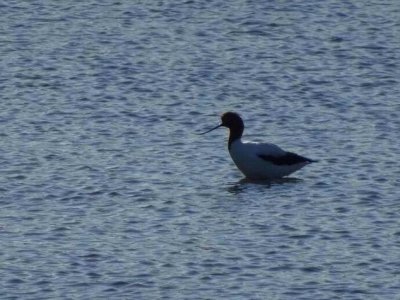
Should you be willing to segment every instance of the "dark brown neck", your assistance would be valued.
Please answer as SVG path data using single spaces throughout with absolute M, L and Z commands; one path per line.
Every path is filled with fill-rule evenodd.
M 243 124 L 240 124 L 230 128 L 230 131 L 228 143 L 228 148 L 230 151 L 232 143 L 237 140 L 241 138 L 244 130 L 244 128 Z

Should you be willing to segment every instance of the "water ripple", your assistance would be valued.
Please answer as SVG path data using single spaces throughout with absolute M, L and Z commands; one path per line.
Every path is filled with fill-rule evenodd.
M 399 196 L 398 134 L 400 126 L 398 55 L 398 7 L 391 0 L 373 3 L 321 2 L 315 1 L 294 3 L 258 1 L 185 1 L 180 4 L 147 2 L 133 4 L 126 1 L 99 3 L 87 1 L 73 5 L 48 1 L 12 2 L 2 6 L 0 65 L 6 71 L 0 74 L 1 101 L 0 106 L 0 188 L 1 282 L 0 297 L 7 299 L 33 298 L 236 299 L 395 299 L 400 294 L 398 252 L 400 241 L 398 202 Z M 220 113 L 229 110 L 239 111 L 246 121 L 246 138 L 267 141 L 320 160 L 289 178 L 268 183 L 244 180 L 231 161 L 226 148 L 226 134 L 223 130 L 201 137 L 194 134 L 218 123 Z

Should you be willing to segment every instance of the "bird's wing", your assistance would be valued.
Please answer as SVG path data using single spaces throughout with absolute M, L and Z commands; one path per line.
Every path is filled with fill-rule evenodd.
M 281 156 L 285 154 L 286 152 L 278 146 L 274 144 L 268 143 L 247 143 L 251 145 L 252 145 L 253 148 L 256 155 L 264 155 Z
M 282 155 L 264 154 L 258 154 L 259 157 L 263 159 L 276 165 L 293 165 L 301 163 L 309 163 L 314 161 L 312 160 L 307 158 L 291 152 L 286 152 Z

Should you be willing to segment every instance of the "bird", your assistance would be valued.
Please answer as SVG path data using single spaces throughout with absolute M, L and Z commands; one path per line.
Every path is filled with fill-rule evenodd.
M 289 175 L 297 171 L 307 165 L 316 161 L 292 152 L 285 151 L 275 144 L 269 143 L 247 142 L 242 141 L 242 137 L 244 130 L 244 122 L 238 113 L 232 112 L 224 112 L 221 117 L 221 123 L 215 127 L 200 134 L 200 136 L 221 127 L 226 127 L 229 129 L 228 150 L 233 161 L 239 170 L 244 174 L 247 179 L 256 180 L 272 180 L 281 178 Z

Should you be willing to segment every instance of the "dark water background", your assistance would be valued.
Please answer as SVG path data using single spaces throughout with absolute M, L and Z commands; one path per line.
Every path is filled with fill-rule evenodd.
M 221 1 L 7 1 L 0 5 L 0 298 L 5 299 L 400 299 L 400 100 L 400 2 L 396 0 L 370 1 Z M 268 184 L 245 183 L 228 156 L 224 129 L 201 137 L 194 134 L 218 124 L 220 114 L 228 109 L 241 113 L 246 123 L 246 138 L 272 142 L 289 150 L 321 161 L 294 174 L 294 179 Z

